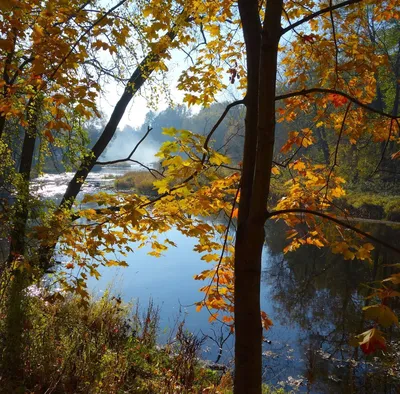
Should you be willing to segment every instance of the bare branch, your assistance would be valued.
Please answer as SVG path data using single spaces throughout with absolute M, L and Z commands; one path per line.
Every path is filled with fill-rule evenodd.
M 376 109 L 368 105 L 361 102 L 349 94 L 335 89 L 319 88 L 311 88 L 309 89 L 305 89 L 276 96 L 275 101 L 283 100 L 294 97 L 299 96 L 306 96 L 310 94 L 317 93 L 334 94 L 339 95 L 346 98 L 350 101 L 359 106 L 371 112 L 387 117 L 391 119 L 400 119 L 400 116 L 393 115 Z
M 326 186 L 325 185 L 321 190 L 325 187 L 326 187 L 325 197 L 325 199 L 327 198 L 327 194 L 328 192 L 330 179 L 335 167 L 338 165 L 337 162 L 339 147 L 341 139 L 345 126 L 346 119 L 352 103 L 350 102 L 347 107 L 342 122 L 341 127 L 337 141 L 335 151 L 334 157 L 334 161 L 327 178 Z
M 328 0 L 330 1 L 330 16 L 332 28 L 333 39 L 335 47 L 335 67 L 336 79 L 337 81 L 339 77 L 338 70 L 338 60 L 339 50 L 337 42 L 336 31 L 335 26 L 333 13 L 332 6 L 332 0 Z
M 222 122 L 228 113 L 230 109 L 234 107 L 235 106 L 240 105 L 245 103 L 244 99 L 240 100 L 238 100 L 231 103 L 227 106 L 216 123 L 214 125 L 208 134 L 204 143 L 203 148 L 208 151 L 208 145 L 212 136 L 216 130 Z M 202 160 L 203 164 L 205 160 L 207 155 L 204 152 Z
M 76 47 L 80 42 L 91 30 L 111 13 L 125 3 L 128 0 L 121 0 L 121 1 L 111 8 L 100 17 L 87 28 L 75 42 L 71 47 L 69 51 L 61 60 L 52 73 L 49 77 L 49 79 L 52 79 L 70 55 L 72 54 Z
M 341 3 L 336 4 L 332 6 L 327 7 L 313 13 L 293 23 L 289 26 L 281 30 L 281 35 L 285 34 L 291 30 L 309 21 L 321 15 L 332 11 L 338 9 L 342 8 L 346 6 L 359 3 L 363 1 L 364 0 L 348 0 Z
M 392 245 L 361 230 L 356 227 L 334 217 L 327 214 L 321 212 L 308 209 L 296 208 L 291 209 L 287 209 L 275 211 L 267 212 L 265 216 L 266 220 L 273 217 L 288 214 L 293 214 L 300 213 L 314 215 L 333 222 L 345 228 L 349 229 L 366 238 L 372 241 L 382 245 L 391 250 L 399 254 L 400 254 L 400 250 Z
M 162 173 L 155 169 L 151 168 L 140 162 L 136 160 L 133 160 L 132 157 L 138 148 L 146 138 L 152 130 L 152 129 L 149 125 L 148 128 L 146 132 L 141 139 L 140 139 L 131 152 L 126 158 L 109 161 L 98 161 L 94 164 L 97 165 L 111 165 L 119 163 L 127 162 L 131 162 L 137 164 L 142 167 L 149 171 L 151 175 L 156 178 L 158 177 L 154 174 L 157 174 L 162 177 L 165 177 Z
M 218 292 L 219 280 L 219 269 L 222 263 L 222 262 L 228 241 L 229 232 L 231 224 L 233 220 L 235 208 L 237 201 L 239 195 L 240 187 L 238 187 L 232 204 L 232 208 L 230 214 L 227 226 L 223 244 L 222 249 L 218 263 L 216 267 L 215 274 L 211 280 L 210 287 L 212 283 L 215 276 L 217 277 L 217 290 Z M 208 294 L 208 290 L 206 294 L 207 295 Z
M 61 22 L 55 23 L 52 25 L 55 27 L 64 24 L 68 23 L 72 18 L 76 17 L 79 13 L 79 12 L 83 11 L 85 7 L 91 3 L 91 0 L 87 0 L 86 2 L 81 5 L 78 9 L 65 20 Z

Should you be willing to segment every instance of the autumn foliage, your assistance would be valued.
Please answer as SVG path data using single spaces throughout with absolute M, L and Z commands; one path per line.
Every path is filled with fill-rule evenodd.
M 5 155 L 6 167 L 15 175 L 10 182 L 17 204 L 9 209 L 10 254 L 7 267 L 14 272 L 24 272 L 29 283 L 43 276 L 43 271 L 54 266 L 56 250 L 69 260 L 56 279 L 64 291 L 77 293 L 87 306 L 89 298 L 87 287 L 88 276 L 99 277 L 99 266 L 127 265 L 123 257 L 135 248 L 150 245 L 153 257 L 176 245 L 163 234 L 175 227 L 185 235 L 198 239 L 195 249 L 211 267 L 194 277 L 204 282 L 196 309 L 208 308 L 210 321 L 218 319 L 233 330 L 238 328 L 238 344 L 249 316 L 248 326 L 254 327 L 255 338 L 245 339 L 238 345 L 236 368 L 261 381 L 261 328 L 268 329 L 273 322 L 259 309 L 259 279 L 265 220 L 284 220 L 288 228 L 285 254 L 303 246 L 327 247 L 345 259 L 371 262 L 371 252 L 377 242 L 392 247 L 344 220 L 348 214 L 336 202 L 346 194 L 346 175 L 340 167 L 342 145 L 359 147 L 364 137 L 382 146 L 383 158 L 389 144 L 392 149 L 399 143 L 399 94 L 392 99 L 392 90 L 385 88 L 380 106 L 376 102 L 384 77 L 393 76 L 393 54 L 398 43 L 387 39 L 383 33 L 399 34 L 399 7 L 397 1 L 350 0 L 338 2 L 315 0 L 268 0 L 267 2 L 232 0 L 121 1 L 106 9 L 101 1 L 38 1 L 2 0 L 0 21 L 0 151 Z M 154 178 L 155 197 L 139 193 L 100 193 L 83 196 L 82 205 L 75 203 L 82 184 L 113 136 L 132 97 L 140 91 L 153 105 L 166 89 L 164 82 L 174 53 L 182 50 L 191 62 L 181 69 L 176 85 L 187 105 L 209 106 L 230 85 L 240 99 L 232 102 L 221 115 L 219 122 L 207 128 L 204 135 L 189 130 L 163 129 L 168 138 L 157 155 L 162 170 L 147 169 Z M 55 148 L 65 148 L 71 162 L 78 167 L 59 206 L 49 205 L 38 216 L 33 208 L 37 202 L 29 188 L 34 169 L 40 174 L 44 156 L 51 156 Z M 375 288 L 373 298 L 381 301 L 365 308 L 365 319 L 376 325 L 354 338 L 365 354 L 385 349 L 384 335 L 378 328 L 399 324 L 395 314 L 386 301 L 398 295 L 399 274 L 396 272 Z M 234 163 L 213 145 L 213 133 L 232 107 L 240 105 L 246 108 L 243 163 Z M 119 82 L 124 91 L 95 146 L 90 147 L 83 126 L 85 120 L 100 116 L 98 100 L 109 77 Z M 305 153 L 316 145 L 322 129 L 332 137 L 325 162 Z M 277 122 L 283 125 L 287 138 L 279 150 L 274 147 Z M 274 182 L 284 185 L 284 194 L 277 201 L 271 198 Z M 260 354 L 254 365 L 245 365 L 254 356 L 248 352 L 246 339 Z M 110 259 L 108 253 L 117 252 L 121 259 Z M 247 393 L 259 393 L 261 382 Z M 399 152 L 393 151 L 390 159 L 398 160 Z M 126 161 L 131 161 L 139 142 Z M 398 93 L 398 73 L 394 83 Z

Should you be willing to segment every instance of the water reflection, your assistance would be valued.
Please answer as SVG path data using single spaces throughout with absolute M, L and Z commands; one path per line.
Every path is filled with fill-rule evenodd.
M 123 175 L 130 171 L 135 171 L 141 169 L 138 165 L 133 164 L 128 166 L 115 166 L 95 167 L 94 171 L 90 172 L 82 187 L 81 194 L 90 193 L 95 193 L 102 190 L 109 191 L 113 189 L 115 178 Z M 74 174 L 73 172 L 64 172 L 62 173 L 51 174 L 47 173 L 43 174 L 39 177 L 32 180 L 31 185 L 31 192 L 36 196 L 43 199 L 52 199 L 58 202 L 66 191 L 69 182 L 72 178 Z
M 349 337 L 369 328 L 362 319 L 362 309 L 370 289 L 364 285 L 388 276 L 391 268 L 386 265 L 400 262 L 398 257 L 378 245 L 373 252 L 373 264 L 356 261 L 347 261 L 325 250 L 304 246 L 294 253 L 283 256 L 282 251 L 286 244 L 284 223 L 271 222 L 268 226 L 263 261 L 262 307 L 272 318 L 274 325 L 267 334 L 263 348 L 264 380 L 269 383 L 283 385 L 287 389 L 295 388 L 302 392 L 319 393 L 400 393 L 399 371 L 400 348 L 397 331 L 386 330 L 390 341 L 385 357 L 377 355 L 366 358 L 358 350 L 348 346 Z M 185 318 L 188 329 L 198 334 L 205 334 L 210 337 L 202 357 L 215 361 L 220 356 L 219 345 L 230 332 L 223 327 L 208 324 L 208 311 L 195 312 L 195 307 L 191 305 L 202 297 L 198 290 L 203 284 L 193 280 L 192 276 L 209 267 L 193 249 L 196 240 L 184 236 L 174 228 L 164 235 L 178 244 L 178 248 L 170 248 L 159 260 L 147 255 L 148 250 L 134 248 L 135 252 L 128 256 L 129 267 L 125 269 L 117 268 L 103 268 L 101 281 L 91 279 L 88 286 L 95 292 L 104 291 L 110 282 L 119 277 L 115 286 L 126 301 L 139 298 L 144 306 L 151 297 L 161 308 L 161 329 L 172 328 L 180 316 Z M 36 185 L 39 195 L 44 198 L 57 198 L 65 188 L 69 174 L 40 179 Z M 112 183 L 110 176 L 127 169 L 103 169 L 87 181 L 86 191 L 107 190 Z M 364 225 L 364 229 L 400 248 L 400 227 L 396 228 L 374 224 Z M 233 338 L 229 337 L 223 347 L 224 351 L 219 361 L 229 365 L 233 357 Z
M 348 346 L 350 336 L 370 328 L 362 321 L 362 309 L 366 304 L 365 298 L 370 291 L 366 284 L 387 276 L 391 268 L 386 266 L 398 261 L 398 257 L 385 249 L 378 246 L 373 252 L 373 264 L 356 261 L 348 261 L 328 251 L 306 246 L 293 253 L 283 256 L 281 252 L 284 246 L 284 224 L 274 224 L 267 230 L 267 244 L 271 245 L 263 276 L 263 281 L 267 289 L 264 296 L 272 306 L 272 316 L 278 327 L 272 329 L 278 331 L 282 327 L 290 328 L 287 342 L 293 350 L 293 364 L 285 370 L 292 375 L 291 386 L 298 385 L 301 391 L 319 393 L 397 393 L 400 389 L 396 368 L 383 354 L 365 357 L 358 350 Z M 382 239 L 389 240 L 398 247 L 400 230 L 381 225 L 374 225 L 363 229 Z M 267 353 L 265 358 L 266 372 L 266 380 L 277 380 L 273 375 L 277 373 L 271 366 L 279 367 L 276 358 L 271 361 L 271 355 Z M 389 352 L 396 352 L 397 331 L 387 330 L 392 346 L 387 347 Z

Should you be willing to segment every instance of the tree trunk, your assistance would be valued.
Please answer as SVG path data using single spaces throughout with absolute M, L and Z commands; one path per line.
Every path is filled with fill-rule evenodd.
M 6 117 L 4 116 L 0 116 L 0 138 L 1 140 L 5 127 L 6 121 Z
M 29 193 L 29 186 L 33 161 L 37 132 L 37 125 L 41 103 L 40 97 L 36 96 L 27 104 L 27 114 L 28 126 L 25 132 L 21 153 L 20 165 L 18 171 L 22 178 L 22 181 L 18 191 L 18 196 L 15 215 L 11 237 L 10 251 L 8 260 L 11 261 L 19 255 L 23 255 L 25 251 L 25 244 L 26 226 L 29 214 L 29 202 L 30 198 Z
M 325 126 L 323 126 L 315 129 L 315 131 L 319 141 L 319 146 L 320 144 L 323 153 L 324 159 L 324 164 L 329 165 L 330 163 L 330 157 L 329 146 L 327 142 L 326 135 Z
M 114 109 L 108 122 L 99 138 L 89 153 L 85 158 L 69 184 L 60 204 L 60 208 L 70 208 L 75 200 L 81 189 L 83 183 L 103 152 L 106 148 L 113 137 L 129 103 L 133 97 L 140 89 L 150 76 L 154 69 L 155 65 L 160 59 L 160 54 L 156 54 L 151 51 L 140 64 L 131 76 L 121 97 Z M 172 41 L 177 36 L 174 29 L 165 35 Z
M 264 228 L 270 183 L 275 132 L 275 93 L 278 45 L 281 34 L 280 24 L 283 0 L 269 0 L 267 4 L 262 31 L 256 27 L 259 23 L 258 1 L 239 1 L 239 10 L 241 14 L 246 47 L 248 74 L 248 88 L 246 99 L 245 149 L 244 153 L 238 223 L 235 251 L 235 328 L 236 332 L 235 355 L 235 394 L 260 394 L 262 390 L 262 330 L 260 312 L 260 295 L 261 261 L 265 236 Z M 251 41 L 253 35 L 259 36 Z
M 10 249 L 8 259 L 8 266 L 9 270 L 6 274 L 12 276 L 7 293 L 6 336 L 4 353 L 2 351 L 2 363 L 4 368 L 4 372 L 12 379 L 17 379 L 21 377 L 23 372 L 23 363 L 22 354 L 23 350 L 22 341 L 23 327 L 25 316 L 23 304 L 23 292 L 30 280 L 26 271 L 22 271 L 15 267 L 15 261 L 25 258 L 26 252 L 25 244 L 26 230 L 29 214 L 30 197 L 29 192 L 29 185 L 33 160 L 41 101 L 39 96 L 35 96 L 27 105 L 27 114 L 28 126 L 25 132 L 19 169 L 19 173 L 22 177 L 22 181 L 19 187 L 15 213 L 11 235 Z

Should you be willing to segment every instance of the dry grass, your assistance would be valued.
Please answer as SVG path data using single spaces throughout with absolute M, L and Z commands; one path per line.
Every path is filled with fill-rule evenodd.
M 127 173 L 120 177 L 115 180 L 115 185 L 117 189 L 128 190 L 134 190 L 140 194 L 151 195 L 156 195 L 157 193 L 153 185 L 154 181 L 161 178 L 158 174 L 151 175 L 149 171 L 145 170 L 141 171 L 132 171 Z

